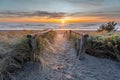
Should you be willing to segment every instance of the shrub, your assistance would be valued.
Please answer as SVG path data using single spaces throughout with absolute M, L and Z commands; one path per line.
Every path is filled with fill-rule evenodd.
M 102 24 L 104 25 L 99 26 L 98 32 L 105 31 L 109 32 L 114 30 L 116 25 L 118 24 L 114 22 L 109 22 L 106 24 Z
M 115 35 L 105 36 L 98 36 L 94 37 L 96 36 L 91 36 L 87 43 L 88 43 L 86 48 L 88 53 L 89 54 L 94 55 L 98 57 L 103 57 L 110 58 L 116 60 L 120 60 L 120 38 L 119 34 L 113 34 Z
M 90 36 L 87 40 L 86 48 L 85 48 L 87 53 L 89 54 L 97 57 L 108 58 L 115 60 L 120 61 L 120 35 L 119 37 L 120 34 L 113 34 L 111 35 L 104 36 L 100 35 L 102 36 L 95 35 L 97 36 L 93 35 L 95 36 Z M 77 40 L 80 38 L 75 35 L 73 34 L 72 33 L 71 38 L 70 40 L 73 45 L 74 45 L 74 46 L 76 50 Z M 67 36 L 69 38 L 68 36 L 70 35 L 68 33 Z

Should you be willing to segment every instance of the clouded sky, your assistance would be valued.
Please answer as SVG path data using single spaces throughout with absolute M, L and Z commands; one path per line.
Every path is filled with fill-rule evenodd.
M 70 21 L 85 22 L 85 21 L 92 22 L 101 22 L 114 20 L 116 21 L 120 21 L 119 18 L 120 20 L 120 0 L 0 0 L 0 21 L 29 21 L 43 21 L 43 22 L 48 20 L 56 20 L 64 18 Z

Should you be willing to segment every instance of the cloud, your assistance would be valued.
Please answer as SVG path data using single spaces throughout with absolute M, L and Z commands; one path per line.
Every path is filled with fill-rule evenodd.
M 96 7 L 100 6 L 100 8 L 103 4 L 105 0 L 63 0 L 66 1 L 74 5 L 74 6 L 78 6 L 85 7 L 86 9 L 86 7 L 90 8 L 91 7 L 95 7 L 96 5 Z
M 41 17 L 54 18 L 60 18 L 65 17 L 66 13 L 60 12 L 53 12 L 41 11 L 37 11 L 33 13 L 29 16 L 36 16 Z
M 115 7 L 117 8 L 111 8 L 113 9 L 109 8 L 103 9 L 99 10 L 101 9 L 92 11 L 77 12 L 70 13 L 60 12 L 54 12 L 42 11 L 28 12 L 23 12 L 9 11 L 0 12 L 0 18 L 17 18 L 20 17 L 18 18 L 23 17 L 29 17 L 29 18 L 33 17 L 44 18 L 48 19 L 52 18 L 56 18 L 60 19 L 66 17 L 79 17 L 77 18 L 82 17 L 95 17 L 103 19 L 109 18 L 107 19 L 116 19 L 120 18 L 120 12 L 119 7 Z
M 60 18 L 65 17 L 66 13 L 60 12 L 52 12 L 42 11 L 28 12 L 20 12 L 10 11 L 6 11 L 4 12 L 0 12 L 0 17 L 4 18 L 13 17 L 38 17 L 51 18 Z
M 78 12 L 70 14 L 69 16 L 78 17 L 88 17 L 86 16 L 93 17 L 106 18 L 120 18 L 120 11 L 116 6 L 115 10 L 114 8 L 110 9 L 112 8 L 108 8 L 101 10 L 103 9 L 99 10 L 92 11 L 82 12 Z

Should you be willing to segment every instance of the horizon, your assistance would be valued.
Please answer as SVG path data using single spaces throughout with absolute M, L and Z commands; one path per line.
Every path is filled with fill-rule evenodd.
M 107 0 L 60 0 L 53 0 L 55 1 L 49 0 L 29 0 L 31 1 L 25 0 L 1 0 L 0 3 L 0 22 L 42 22 L 59 23 L 66 23 L 89 22 L 107 22 L 111 21 L 120 22 L 119 17 L 120 19 L 120 4 L 119 6 L 120 1 L 118 0 L 111 1 Z

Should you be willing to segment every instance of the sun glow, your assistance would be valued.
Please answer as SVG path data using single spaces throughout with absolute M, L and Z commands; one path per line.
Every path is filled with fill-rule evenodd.
M 11 17 L 6 18 L 8 17 L 4 18 L 5 17 L 1 18 L 0 17 L 0 22 L 48 22 L 55 23 L 59 23 L 63 25 L 68 24 L 66 23 L 80 22 L 107 22 L 112 20 L 110 19 L 103 19 L 99 17 L 95 17 L 87 16 L 85 17 L 65 17 L 61 19 L 59 18 L 60 19 L 56 18 L 51 18 L 47 19 L 49 18 L 37 17 L 17 17 L 9 18 Z M 120 20 L 114 20 L 119 22 L 120 22 Z
M 64 24 L 65 23 L 65 19 L 61 19 L 61 23 Z

